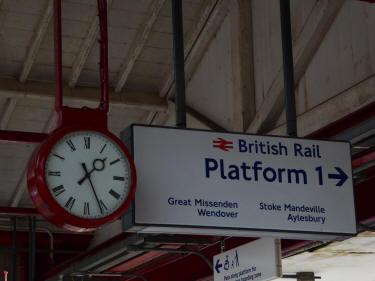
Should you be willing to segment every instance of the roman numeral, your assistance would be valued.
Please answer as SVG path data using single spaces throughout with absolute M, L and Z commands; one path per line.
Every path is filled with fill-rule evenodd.
M 53 156 L 54 156 L 61 159 L 61 160 L 65 160 L 65 158 L 59 155 L 54 153 Z
M 100 203 L 102 207 L 106 210 L 108 210 L 108 209 L 102 200 L 100 200 Z
M 77 199 L 75 199 L 72 197 L 70 197 L 66 203 L 65 206 L 67 208 L 70 210 L 71 210 L 76 200 Z
M 55 197 L 59 196 L 61 193 L 65 192 L 65 189 L 63 185 L 59 185 L 59 186 L 53 188 L 52 190 L 54 193 Z
M 84 137 L 84 145 L 86 149 L 90 149 L 90 137 Z
M 72 141 L 70 139 L 67 141 L 66 142 L 69 146 L 71 150 L 71 151 L 75 151 L 76 149 Z
M 126 180 L 125 179 L 124 177 L 114 176 L 113 175 L 113 180 L 122 181 Z
M 101 150 L 100 153 L 101 154 L 104 150 L 106 148 L 107 144 L 104 144 L 104 145 Z
M 112 165 L 120 161 L 120 159 L 115 159 L 117 160 L 114 160 L 108 164 Z
M 61 176 L 61 172 L 59 171 L 48 171 L 48 175 L 51 176 Z
M 84 202 L 84 215 L 90 215 L 89 204 L 89 202 Z
M 109 194 L 111 194 L 114 198 L 118 200 L 120 197 L 120 196 L 117 192 L 112 189 L 110 189 Z

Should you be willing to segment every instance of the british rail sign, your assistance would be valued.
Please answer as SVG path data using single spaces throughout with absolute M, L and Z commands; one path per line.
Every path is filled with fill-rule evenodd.
M 122 140 L 131 146 L 137 171 L 138 180 L 132 217 L 124 221 L 129 230 L 144 232 L 160 232 L 202 234 L 222 234 L 246 236 L 264 235 L 265 232 L 278 237 L 300 237 L 302 233 L 304 238 L 319 239 L 319 234 L 325 236 L 352 235 L 356 233 L 355 211 L 354 205 L 350 146 L 349 142 L 326 141 L 297 138 L 253 135 L 135 125 L 122 133 Z

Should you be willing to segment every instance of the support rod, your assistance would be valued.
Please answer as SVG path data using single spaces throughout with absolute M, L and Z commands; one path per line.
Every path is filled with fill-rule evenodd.
M 11 220 L 12 220 L 13 230 L 13 238 L 12 257 L 12 281 L 17 281 L 17 259 L 18 255 L 17 242 L 17 222 L 16 217 L 12 217 Z
M 291 32 L 290 5 L 290 0 L 280 0 L 280 9 L 281 27 L 282 43 L 283 63 L 284 83 L 285 101 L 286 115 L 287 133 L 289 136 L 296 137 L 297 135 L 296 115 L 295 92 L 294 72 L 293 61 L 292 39 Z
M 28 281 L 35 281 L 35 274 L 36 256 L 36 232 L 35 217 L 29 217 L 29 277 Z
M 174 57 L 175 83 L 175 92 L 176 114 L 176 127 L 181 128 L 186 128 L 186 121 L 185 98 L 185 84 L 184 61 L 184 54 L 183 31 L 183 23 L 182 4 L 182 0 L 172 0 L 172 14 L 173 36 Z

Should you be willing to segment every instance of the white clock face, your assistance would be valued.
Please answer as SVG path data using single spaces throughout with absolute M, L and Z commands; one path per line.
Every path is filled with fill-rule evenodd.
M 91 219 L 106 217 L 115 211 L 123 204 L 127 197 L 130 189 L 131 181 L 131 172 L 129 163 L 122 149 L 111 139 L 105 135 L 94 131 L 76 131 L 66 135 L 53 146 L 45 164 L 45 176 L 48 187 L 51 194 L 58 204 L 68 212 L 78 217 Z

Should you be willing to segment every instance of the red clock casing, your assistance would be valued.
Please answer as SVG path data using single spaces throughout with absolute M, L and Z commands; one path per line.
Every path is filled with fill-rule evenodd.
M 112 222 L 122 215 L 129 206 L 134 196 L 136 184 L 136 170 L 131 155 L 123 143 L 114 135 L 104 128 L 99 128 L 95 126 L 82 124 L 63 127 L 56 130 L 41 144 L 40 148 L 36 150 L 30 160 L 27 177 L 28 188 L 32 201 L 39 212 L 50 222 L 59 227 L 72 231 L 88 231 L 93 230 L 105 224 Z M 45 172 L 46 161 L 54 145 L 67 134 L 71 133 L 77 131 L 94 131 L 102 134 L 113 140 L 124 153 L 129 163 L 131 179 L 130 178 L 129 191 L 127 197 L 121 206 L 112 213 L 105 217 L 101 218 L 84 218 L 76 216 L 68 212 L 56 202 L 49 190 L 46 179 Z

